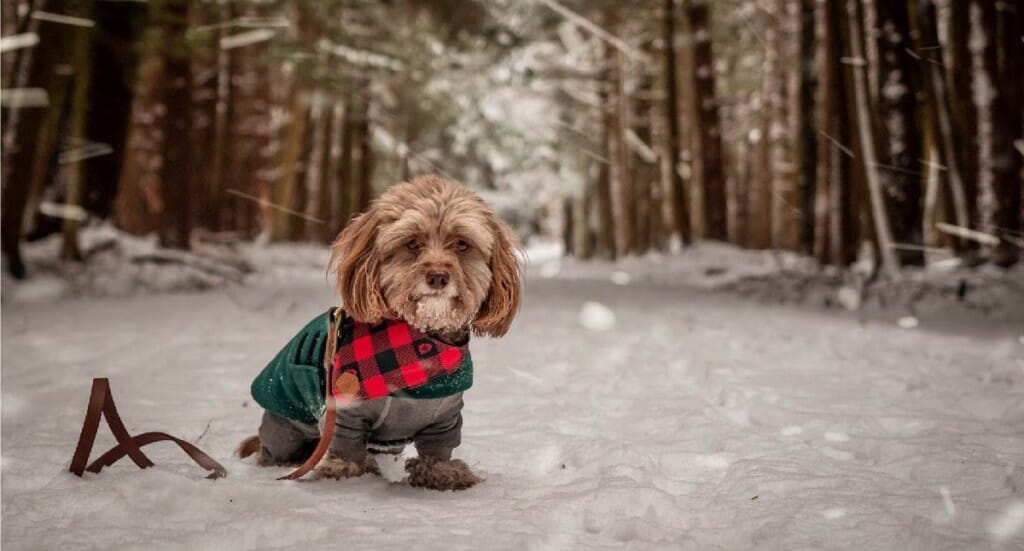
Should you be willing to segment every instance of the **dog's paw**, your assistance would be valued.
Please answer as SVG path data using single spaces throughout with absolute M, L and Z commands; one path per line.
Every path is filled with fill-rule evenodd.
M 318 463 L 314 470 L 320 478 L 329 478 L 336 479 L 357 477 L 365 474 L 368 470 L 366 463 L 359 463 L 328 454 Z
M 453 490 L 463 490 L 469 488 L 483 480 L 474 474 L 465 462 L 457 459 L 449 460 L 442 460 L 432 457 L 410 458 L 406 463 L 406 470 L 409 474 L 408 480 L 410 485 L 416 487 L 423 487 L 442 491 Z

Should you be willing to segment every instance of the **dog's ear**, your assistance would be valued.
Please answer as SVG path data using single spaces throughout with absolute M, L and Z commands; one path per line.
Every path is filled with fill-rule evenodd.
M 503 336 L 509 329 L 520 308 L 521 296 L 521 267 L 516 254 L 518 239 L 512 231 L 500 220 L 495 217 L 492 221 L 495 237 L 495 242 L 490 264 L 492 279 L 488 294 L 472 324 L 475 334 L 493 337 Z
M 375 208 L 371 207 L 368 211 L 351 220 L 332 245 L 329 264 L 331 272 L 335 274 L 335 286 L 347 314 L 358 321 L 368 323 L 378 323 L 384 318 L 389 316 L 389 311 L 380 286 L 380 258 L 375 246 L 376 228 L 379 223 Z

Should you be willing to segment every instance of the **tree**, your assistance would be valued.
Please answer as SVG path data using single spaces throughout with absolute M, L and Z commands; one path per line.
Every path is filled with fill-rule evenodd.
M 923 265 L 924 256 L 920 247 L 923 243 L 922 228 L 922 174 L 920 159 L 924 156 L 921 148 L 922 138 L 919 128 L 914 94 L 920 87 L 918 75 L 919 64 L 907 52 L 910 36 L 909 14 L 905 3 L 876 0 L 875 4 L 878 30 L 876 36 L 880 77 L 876 96 L 879 104 L 877 111 L 882 123 L 878 140 L 882 145 L 879 155 L 878 175 L 885 202 L 888 219 L 892 221 L 893 237 L 901 246 L 898 250 L 900 263 L 904 265 Z
M 88 94 L 92 69 L 90 61 L 91 28 L 79 27 L 74 30 L 72 42 L 72 66 L 74 73 L 70 106 L 69 137 L 70 149 L 65 152 L 69 154 L 67 173 L 67 188 L 65 201 L 67 212 L 63 220 L 63 239 L 61 253 L 62 260 L 82 261 L 78 238 L 79 217 L 70 214 L 70 209 L 81 208 L 86 185 L 82 156 L 79 152 L 83 151 L 88 142 L 86 131 L 88 116 Z M 87 3 L 79 14 L 88 16 L 90 7 Z
M 631 176 L 631 164 L 627 135 L 630 131 L 629 99 L 626 89 L 626 65 L 622 51 L 615 48 L 613 60 L 609 69 L 609 81 L 607 85 L 611 87 L 613 104 L 605 107 L 612 110 L 614 121 L 610 144 L 613 154 L 608 157 L 610 162 L 617 194 L 618 216 L 616 221 L 617 239 L 616 247 L 619 254 L 626 255 L 635 252 L 636 200 L 633 189 L 635 184 Z M 612 15 L 613 26 L 608 27 L 618 36 L 618 13 Z
M 190 173 L 191 164 L 189 159 L 191 151 L 189 144 L 192 109 L 191 99 L 192 77 L 188 46 L 185 39 L 188 21 L 190 0 L 164 0 L 153 5 L 156 23 L 160 33 L 157 45 L 163 68 L 163 76 L 161 92 L 164 109 L 162 155 L 159 173 L 164 206 L 160 240 L 163 246 L 186 249 L 190 247 L 191 224 L 190 197 L 191 188 Z
M 849 123 L 844 106 L 847 101 L 840 60 L 842 55 L 840 0 L 816 0 L 816 33 L 822 46 L 819 62 L 820 81 L 818 88 L 819 119 L 821 127 L 818 145 L 815 202 L 815 255 L 821 263 L 848 264 L 856 258 L 856 224 L 853 218 L 852 199 L 851 164 L 852 153 L 845 144 L 850 143 Z
M 791 81 L 796 83 L 797 91 L 791 91 L 791 97 L 795 105 L 791 105 L 791 115 L 794 119 L 793 128 L 795 142 L 793 146 L 798 166 L 798 188 L 797 193 L 802 200 L 798 203 L 800 224 L 798 239 L 799 243 L 799 250 L 805 254 L 813 254 L 814 250 L 818 149 L 819 139 L 817 129 L 818 121 L 815 116 L 815 98 L 818 84 L 815 60 L 816 45 L 815 0 L 797 0 L 797 25 L 799 38 L 799 51 L 795 57 L 798 61 L 798 69 Z
M 916 4 L 916 13 L 913 19 L 914 54 L 924 62 L 926 74 L 924 78 L 929 117 L 928 123 L 934 128 L 933 134 L 937 139 L 941 163 L 945 167 L 949 188 L 949 204 L 952 208 L 954 220 L 959 227 L 968 228 L 971 222 L 960 157 L 958 153 L 948 96 L 943 71 L 944 63 L 941 49 L 935 49 L 934 45 L 939 44 L 936 10 L 933 0 L 914 0 Z
M 868 95 L 865 54 L 862 43 L 861 16 L 858 0 L 846 0 L 846 18 L 848 22 L 848 42 L 853 78 L 853 91 L 860 158 L 866 178 L 871 215 L 873 220 L 878 258 L 882 272 L 893 278 L 897 275 L 899 267 L 894 251 L 892 235 L 884 201 L 882 185 L 878 173 L 878 164 L 875 150 L 876 146 L 875 135 L 872 128 L 870 107 L 868 103 Z
M 682 176 L 679 172 L 681 147 L 680 132 L 677 66 L 676 55 L 676 13 L 674 0 L 664 0 L 663 19 L 663 39 L 665 51 L 665 114 L 667 121 L 667 134 L 665 142 L 665 154 L 669 171 L 669 179 L 675 227 L 683 244 L 688 244 L 691 239 L 691 234 L 688 199 Z
M 1022 208 L 1022 170 L 1024 150 L 1018 150 L 1024 142 L 1024 84 L 1021 80 L 1024 69 L 1024 15 L 1019 8 L 1015 10 L 994 3 L 980 2 L 983 24 L 987 34 L 984 55 L 984 66 L 992 82 L 999 83 L 993 87 L 994 96 L 990 103 L 992 125 L 991 148 L 992 191 L 994 200 L 991 229 L 1003 237 L 992 253 L 993 262 L 1001 266 L 1010 266 L 1016 263 L 1019 257 Z
M 693 40 L 693 52 L 694 62 L 691 72 L 698 156 L 700 160 L 705 230 L 705 238 L 723 240 L 727 235 L 725 189 L 725 179 L 722 168 L 722 155 L 721 134 L 715 85 L 714 57 L 712 49 L 710 11 L 707 0 L 687 0 L 686 11 Z
M 972 11 L 978 9 L 976 0 L 962 0 L 949 3 L 947 26 L 949 30 L 949 69 L 946 73 L 949 81 L 948 86 L 950 92 L 952 119 L 957 147 L 960 154 L 967 211 L 971 222 L 977 220 L 977 182 L 979 177 L 978 154 L 978 115 L 973 95 L 974 83 L 973 55 L 970 50 L 971 39 Z M 973 247 L 973 243 L 967 243 L 968 247 Z

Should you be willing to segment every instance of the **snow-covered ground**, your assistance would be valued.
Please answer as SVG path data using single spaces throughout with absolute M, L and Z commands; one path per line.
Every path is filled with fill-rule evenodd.
M 238 441 L 256 430 L 260 413 L 247 394 L 250 380 L 283 343 L 333 300 L 315 261 L 201 293 L 68 299 L 57 293 L 21 293 L 32 300 L 4 300 L 2 312 L 2 540 L 4 549 L 109 548 L 249 549 L 324 546 L 345 549 L 811 548 L 900 549 L 1021 548 L 1024 544 L 1024 311 L 919 314 L 914 324 L 898 322 L 905 312 L 862 315 L 808 306 L 779 306 L 643 276 L 639 263 L 574 270 L 538 253 L 521 317 L 505 339 L 473 342 L 477 384 L 466 395 L 464 444 L 455 452 L 487 480 L 464 493 L 439 493 L 368 477 L 343 481 L 278 482 L 282 469 L 264 469 L 230 456 Z M 160 429 L 195 442 L 229 468 L 228 478 L 211 482 L 173 444 L 147 447 L 157 466 L 142 472 L 128 461 L 80 480 L 66 471 L 83 418 L 91 377 L 108 376 L 121 414 L 133 433 Z M 114 442 L 104 427 L 95 453 Z

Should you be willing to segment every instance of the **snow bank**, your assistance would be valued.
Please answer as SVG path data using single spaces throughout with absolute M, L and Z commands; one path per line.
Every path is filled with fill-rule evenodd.
M 60 262 L 61 236 L 54 235 L 37 242 L 24 244 L 23 251 L 30 277 L 22 281 L 15 280 L 4 271 L 2 283 L 3 300 L 15 302 L 62 299 L 72 297 L 101 297 L 132 296 L 156 293 L 176 293 L 217 289 L 248 282 L 279 279 L 292 280 L 296 278 L 324 280 L 328 255 L 327 246 L 310 244 L 267 244 L 264 240 L 244 241 L 234 237 L 195 231 L 191 251 L 166 249 L 160 246 L 156 235 L 136 236 L 122 232 L 107 224 L 87 226 L 81 231 L 80 242 L 86 263 Z
M 561 257 L 562 247 L 556 243 L 543 241 L 530 244 L 527 252 L 533 277 L 575 280 L 609 280 L 619 285 L 629 285 L 633 282 L 721 291 L 772 304 L 796 304 L 852 310 L 891 311 L 918 313 L 924 312 L 965 311 L 997 315 L 1024 311 L 1024 264 L 1007 270 L 988 265 L 972 268 L 962 266 L 954 259 L 945 259 L 931 263 L 927 268 L 906 268 L 897 281 L 871 280 L 867 264 L 858 264 L 846 271 L 819 267 L 813 259 L 785 251 L 756 251 L 716 242 L 698 242 L 678 252 L 627 257 L 615 262 L 600 260 L 583 261 Z

